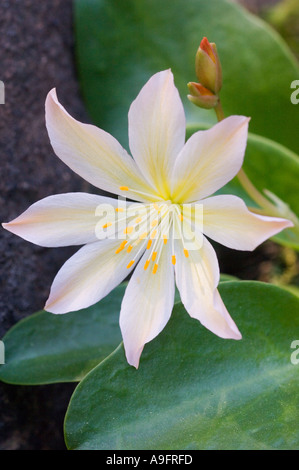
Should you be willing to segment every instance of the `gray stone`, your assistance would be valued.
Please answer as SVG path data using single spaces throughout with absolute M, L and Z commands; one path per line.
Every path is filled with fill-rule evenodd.
M 34 202 L 49 195 L 72 191 L 89 191 L 89 186 L 62 163 L 55 155 L 49 142 L 44 120 L 44 104 L 47 93 L 51 88 L 56 87 L 59 98 L 73 116 L 81 120 L 88 121 L 80 96 L 74 63 L 74 47 L 71 0 L 2 0 L 0 8 L 0 44 L 1 56 L 0 79 L 5 84 L 5 104 L 0 105 L 1 176 L 0 181 L 0 222 L 6 222 L 18 215 Z M 20 319 L 42 309 L 54 277 L 59 268 L 75 249 L 71 248 L 45 249 L 29 243 L 0 228 L 1 245 L 0 264 L 0 338 Z M 0 449 L 64 449 L 62 430 L 64 414 L 74 385 L 64 384 L 36 387 L 11 386 L 0 383 Z

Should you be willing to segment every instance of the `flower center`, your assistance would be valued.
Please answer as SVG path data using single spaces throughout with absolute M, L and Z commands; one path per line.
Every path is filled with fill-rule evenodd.
M 189 252 L 184 243 L 183 228 L 183 223 L 184 219 L 180 205 L 173 204 L 170 200 L 145 204 L 139 203 L 133 203 L 126 207 L 124 217 L 127 225 L 118 231 L 118 238 L 124 238 L 114 253 L 118 254 L 125 251 L 133 255 L 127 266 L 128 269 L 132 267 L 137 259 L 145 252 L 148 253 L 147 258 L 144 264 L 144 270 L 151 269 L 152 274 L 156 274 L 161 256 L 163 250 L 168 243 L 171 243 L 170 255 L 172 264 L 176 265 L 176 257 L 174 247 L 175 239 L 179 238 L 185 258 L 189 258 Z M 107 223 L 103 228 L 110 226 Z M 121 216 L 116 220 L 120 222 Z
M 161 255 L 167 244 L 169 243 L 167 250 L 170 253 L 172 265 L 176 265 L 175 243 L 176 249 L 180 249 L 185 257 L 189 259 L 189 250 L 199 249 L 202 241 L 198 241 L 198 236 L 202 231 L 202 227 L 197 224 L 196 230 L 194 230 L 194 220 L 201 220 L 196 213 L 197 208 L 191 204 L 176 204 L 171 199 L 166 200 L 162 198 L 130 189 L 126 186 L 121 186 L 119 190 L 134 192 L 144 196 L 151 201 L 144 203 L 138 202 L 126 203 L 120 202 L 119 207 L 113 209 L 106 221 L 100 228 L 99 238 L 115 238 L 121 241 L 115 252 L 117 254 L 131 253 L 132 257 L 126 268 L 131 268 L 143 253 L 147 253 L 147 258 L 144 264 L 144 270 L 150 269 L 153 274 L 157 272 Z

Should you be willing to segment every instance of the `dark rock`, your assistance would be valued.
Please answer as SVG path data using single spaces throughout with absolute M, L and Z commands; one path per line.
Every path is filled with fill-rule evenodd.
M 73 116 L 81 120 L 88 121 L 80 96 L 75 68 L 72 14 L 72 0 L 2 0 L 0 8 L 0 39 L 1 61 L 0 78 L 5 84 L 6 103 L 0 106 L 1 175 L 0 182 L 0 222 L 6 222 L 18 215 L 34 202 L 46 196 L 64 192 L 90 190 L 87 184 L 64 165 L 55 155 L 50 145 L 44 122 L 44 104 L 47 93 L 51 88 L 56 87 L 59 98 Z M 42 308 L 48 295 L 52 280 L 59 268 L 75 249 L 49 249 L 41 248 L 22 240 L 0 228 L 1 245 L 0 337 L 20 319 Z M 63 418 L 73 386 L 64 384 L 39 387 L 27 387 L 11 386 L 0 383 L 0 396 L 2 415 L 0 419 L 0 449 L 65 449 L 62 433 Z

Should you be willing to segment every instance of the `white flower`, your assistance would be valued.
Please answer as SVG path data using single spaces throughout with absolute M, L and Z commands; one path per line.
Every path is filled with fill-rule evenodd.
M 197 319 L 207 328 L 222 338 L 240 339 L 241 335 L 221 299 L 217 289 L 219 281 L 219 268 L 215 252 L 206 236 L 228 247 L 240 250 L 252 250 L 266 239 L 292 224 L 288 220 L 261 216 L 250 212 L 240 198 L 230 195 L 208 197 L 223 186 L 237 174 L 242 165 L 247 139 L 248 118 L 232 115 L 209 130 L 196 132 L 185 144 L 185 117 L 182 102 L 174 85 L 171 70 L 156 73 L 146 84 L 129 109 L 129 143 L 133 159 L 111 135 L 92 125 L 83 124 L 73 119 L 59 103 L 54 89 L 49 94 L 46 101 L 46 124 L 53 148 L 58 157 L 83 178 L 98 188 L 140 202 L 140 212 L 136 218 L 136 204 L 102 196 L 80 193 L 72 193 L 50 196 L 34 204 L 12 222 L 2 225 L 8 230 L 38 245 L 49 247 L 72 245 L 85 245 L 63 265 L 54 280 L 45 310 L 60 314 L 88 307 L 103 298 L 135 269 L 128 284 L 121 307 L 120 324 L 128 362 L 137 368 L 144 345 L 158 335 L 170 318 L 173 306 L 176 282 L 183 303 L 190 316 Z M 103 224 L 99 226 L 99 207 L 113 207 Z M 194 214 L 197 206 L 203 209 L 203 236 Z

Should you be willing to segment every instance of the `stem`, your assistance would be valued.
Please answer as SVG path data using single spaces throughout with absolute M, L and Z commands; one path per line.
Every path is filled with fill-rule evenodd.
M 250 180 L 242 168 L 241 168 L 237 176 L 242 186 L 246 191 L 253 201 L 257 203 L 260 206 L 265 209 L 267 209 L 271 212 L 273 211 L 273 207 L 272 203 L 267 200 L 257 189 Z
M 219 99 L 218 103 L 214 108 L 217 118 L 219 122 L 223 120 L 225 117 L 224 113 L 220 99 Z

